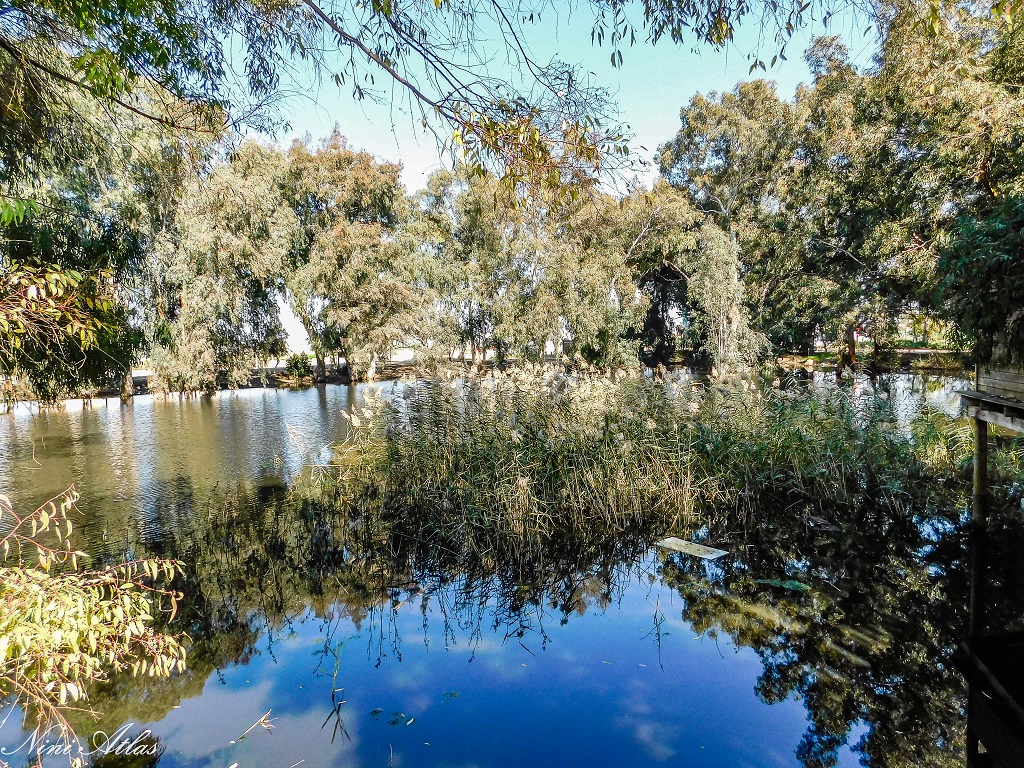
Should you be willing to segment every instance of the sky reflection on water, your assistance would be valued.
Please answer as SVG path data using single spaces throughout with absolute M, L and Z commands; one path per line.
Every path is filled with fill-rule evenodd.
M 332 603 L 343 587 L 300 572 L 319 564 L 292 557 L 281 582 L 302 582 L 274 619 L 256 597 L 230 584 L 213 598 L 212 586 L 239 570 L 235 560 L 196 578 L 207 603 L 195 608 L 198 649 L 189 672 L 175 683 L 119 681 L 96 702 L 115 724 L 134 722 L 133 734 L 150 727 L 160 742 L 160 768 L 438 766 L 695 766 L 751 768 L 801 765 L 797 752 L 810 727 L 807 704 L 791 692 L 777 703 L 765 703 L 763 684 L 770 658 L 775 675 L 828 662 L 829 632 L 842 639 L 842 621 L 821 610 L 832 602 L 865 618 L 883 597 L 916 622 L 915 599 L 880 581 L 868 563 L 863 569 L 880 595 L 858 599 L 856 582 L 842 594 L 790 595 L 769 584 L 797 561 L 773 541 L 787 541 L 822 567 L 841 573 L 850 551 L 870 549 L 873 541 L 824 543 L 819 553 L 806 526 L 796 538 L 717 542 L 732 550 L 743 580 L 735 594 L 702 564 L 652 551 L 618 565 L 607 583 L 583 573 L 580 601 L 566 611 L 543 584 L 533 586 L 516 611 L 489 598 L 468 599 L 466 581 L 424 581 L 422 591 L 392 590 L 389 602 Z M 137 551 L 182 556 L 184 521 L 203 518 L 212 496 L 237 486 L 280 489 L 309 458 L 323 458 L 325 446 L 344 437 L 350 388 L 328 386 L 297 391 L 252 390 L 191 399 L 153 398 L 33 415 L 23 409 L 0 420 L 0 484 L 20 506 L 37 503 L 76 482 L 82 494 L 82 543 L 100 559 Z M 941 408 L 954 408 L 957 379 L 924 380 L 896 377 L 886 385 L 902 411 L 910 414 L 924 399 Z M 780 633 L 782 649 L 761 637 L 763 621 L 783 598 L 793 598 L 797 618 L 821 622 L 825 638 Z M 265 546 L 252 576 L 269 579 L 265 566 L 279 561 L 257 526 L 235 555 Z M 945 697 L 951 689 L 943 673 L 908 697 L 912 717 L 933 686 Z M 0 730 L 0 746 L 12 748 L 25 739 L 14 716 Z M 895 672 L 915 675 L 929 664 L 909 654 Z M 884 555 L 915 558 L 922 548 L 899 542 Z M 687 606 L 681 594 L 695 577 L 694 593 L 713 598 Z M 273 728 L 240 735 L 270 710 Z M 837 753 L 839 766 L 857 765 L 857 757 L 847 745 Z M 710 630 L 698 633 L 684 617 L 695 613 Z M 854 723 L 848 745 L 865 734 L 865 726 Z M 929 651 L 948 639 L 927 638 L 921 646 Z M 788 652 L 800 658 L 790 671 L 785 662 Z M 709 620 L 702 605 L 718 606 Z M 156 765 L 121 761 L 108 766 Z M 843 685 L 862 685 L 851 676 Z
M 637 766 L 642 765 L 768 767 L 796 765 L 795 750 L 807 726 L 806 711 L 794 698 L 772 706 L 758 701 L 753 688 L 763 667 L 754 651 L 735 647 L 726 637 L 699 636 L 679 616 L 680 598 L 659 580 L 648 583 L 660 561 L 653 556 L 630 570 L 630 585 L 605 609 L 593 604 L 561 625 L 561 612 L 551 609 L 523 639 L 505 638 L 506 627 L 485 611 L 480 625 L 446 626 L 437 599 L 414 597 L 381 626 L 379 613 L 357 627 L 349 617 L 319 618 L 308 611 L 294 618 L 284 630 L 263 634 L 247 664 L 229 665 L 207 679 L 201 695 L 186 699 L 157 723 L 139 724 L 132 733 L 151 727 L 162 745 L 161 768 L 240 767 L 340 766 Z M 12 719 L 0 732 L 0 744 L 12 746 L 24 738 Z M 343 728 L 335 733 L 331 692 L 338 688 Z M 272 730 L 257 727 L 239 742 L 238 736 L 270 710 Z M 843 749 L 840 765 L 856 765 L 853 754 Z M 662 620 L 659 637 L 654 621 L 656 610 Z M 334 677 L 335 655 L 326 648 L 337 648 L 338 672 Z

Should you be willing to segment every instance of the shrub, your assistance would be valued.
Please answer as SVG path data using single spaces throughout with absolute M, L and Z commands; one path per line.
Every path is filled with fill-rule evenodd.
M 301 379 L 311 376 L 312 372 L 312 361 L 311 356 L 307 353 L 303 352 L 290 355 L 287 360 L 286 367 L 286 373 L 289 377 Z

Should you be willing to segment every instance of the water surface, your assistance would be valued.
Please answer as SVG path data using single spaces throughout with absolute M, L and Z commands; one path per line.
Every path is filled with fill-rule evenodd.
M 388 531 L 365 530 L 359 520 L 332 520 L 288 492 L 287 485 L 304 463 L 326 459 L 329 444 L 345 437 L 343 412 L 362 391 L 329 386 L 302 390 L 252 390 L 194 398 L 140 398 L 38 414 L 23 408 L 0 420 L 0 485 L 25 507 L 76 483 L 82 493 L 83 543 L 99 562 L 142 553 L 176 557 L 188 563 L 184 610 L 174 626 L 193 640 L 188 672 L 170 681 L 119 678 L 93 692 L 100 722 L 76 721 L 80 733 L 143 734 L 159 755 L 142 761 L 93 757 L 95 765 L 184 767 L 669 765 L 729 767 L 920 764 L 957 764 L 962 742 L 964 692 L 947 659 L 960 637 L 963 547 L 950 530 L 932 522 L 863 519 L 823 530 L 794 510 L 766 510 L 758 521 L 727 521 L 698 533 L 730 554 L 714 564 L 651 547 L 649 540 L 588 540 L 506 562 L 433 551 Z M 880 383 L 907 417 L 924 402 L 955 412 L 957 380 L 894 377 Z M 15 715 L 0 728 L 0 746 L 12 751 L 26 738 Z

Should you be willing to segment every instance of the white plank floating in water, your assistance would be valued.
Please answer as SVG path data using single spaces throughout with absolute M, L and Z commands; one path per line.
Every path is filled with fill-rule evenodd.
M 669 537 L 657 542 L 658 546 L 687 554 L 709 560 L 715 560 L 729 553 L 725 551 L 709 547 L 674 537 Z

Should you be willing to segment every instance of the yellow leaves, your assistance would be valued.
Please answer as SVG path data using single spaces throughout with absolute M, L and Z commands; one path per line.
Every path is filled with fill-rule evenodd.
M 497 100 L 482 110 L 459 104 L 455 105 L 453 119 L 458 126 L 452 135 L 452 145 L 457 148 L 474 175 L 483 175 L 492 167 L 499 176 L 504 193 L 514 202 L 528 196 L 549 204 L 575 199 L 584 190 L 596 185 L 606 155 L 625 156 L 625 152 L 615 151 L 626 143 L 620 132 L 606 130 L 592 115 L 582 119 L 554 114 L 558 108 L 543 108 L 530 104 L 522 98 L 509 101 Z
M 114 283 L 108 278 L 109 270 L 100 270 L 90 274 L 89 278 L 77 271 L 12 264 L 6 267 L 0 287 L 0 350 L 12 356 L 27 348 L 37 347 L 45 350 L 69 342 L 84 349 L 94 346 L 104 325 L 101 314 L 113 309 L 113 303 L 107 294 Z

